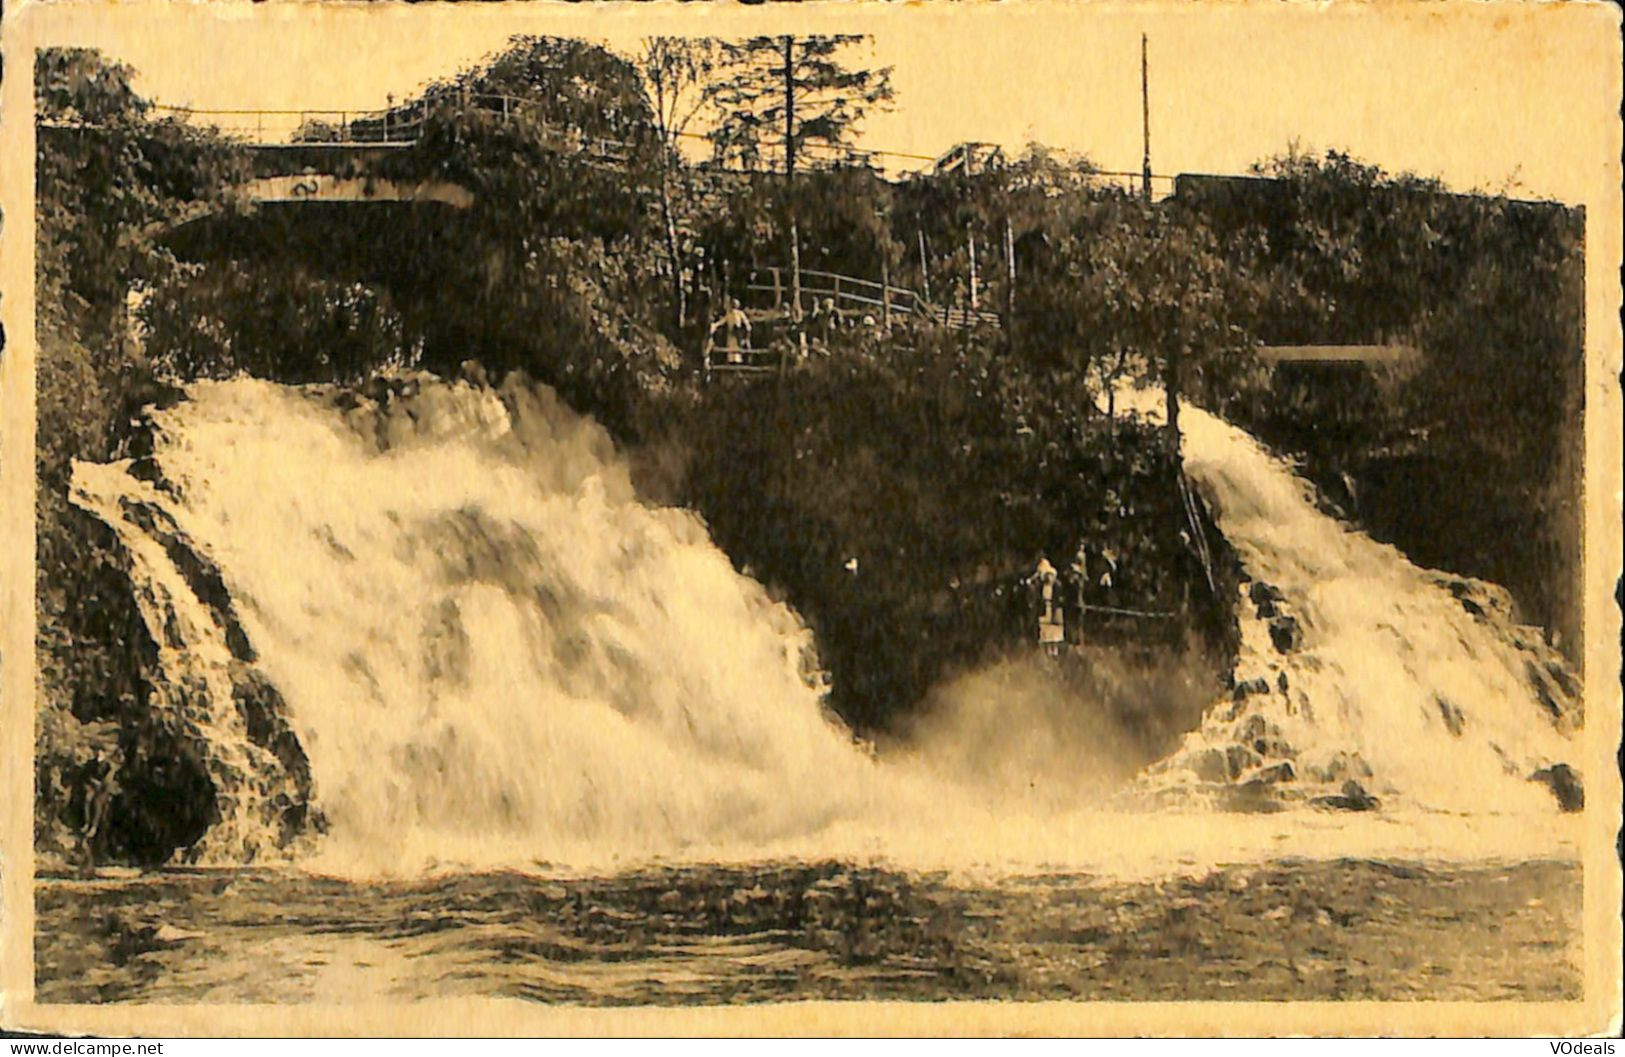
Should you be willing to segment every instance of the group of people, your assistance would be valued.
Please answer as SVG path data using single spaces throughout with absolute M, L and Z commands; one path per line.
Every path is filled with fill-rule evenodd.
M 1072 560 L 1064 571 L 1058 571 L 1045 555 L 1040 557 L 1034 572 L 1026 581 L 1034 588 L 1037 619 L 1037 643 L 1048 653 L 1055 656 L 1065 644 L 1080 644 L 1083 640 L 1083 629 L 1091 598 L 1110 597 L 1117 568 L 1117 556 L 1111 547 L 1103 547 L 1091 558 L 1087 541 L 1080 543 Z
M 876 331 L 880 326 L 873 314 L 859 316 L 840 310 L 832 296 L 816 301 L 796 328 L 790 308 L 784 310 L 781 329 L 768 348 L 776 348 L 791 359 L 825 352 L 840 340 L 840 335 Z M 719 351 L 722 362 L 736 365 L 745 363 L 748 355 L 763 350 L 753 345 L 752 320 L 737 298 L 730 298 L 725 310 L 710 323 L 707 332 L 708 346 Z

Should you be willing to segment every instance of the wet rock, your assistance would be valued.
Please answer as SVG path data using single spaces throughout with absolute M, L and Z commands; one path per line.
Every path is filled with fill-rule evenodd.
M 1283 596 L 1277 587 L 1263 581 L 1254 581 L 1248 587 L 1248 597 L 1255 605 L 1259 605 L 1266 601 L 1272 601 L 1277 602 L 1283 600 Z
M 143 456 L 134 459 L 129 466 L 127 471 L 131 477 L 157 485 L 167 479 L 157 461 L 149 456 Z
M 1563 812 L 1578 812 L 1583 810 L 1585 802 L 1583 787 L 1578 773 L 1567 764 L 1560 763 L 1538 770 L 1530 776 L 1530 780 L 1546 785 L 1552 792 Z
M 1284 805 L 1277 799 L 1271 784 L 1255 778 L 1237 786 L 1231 787 L 1222 802 L 1223 809 L 1228 811 L 1253 814 L 1274 813 L 1284 809 Z
M 1316 807 L 1332 810 L 1357 811 L 1367 811 L 1376 810 L 1380 805 L 1380 799 L 1370 795 L 1358 781 L 1351 779 L 1344 782 L 1341 795 L 1316 797 L 1310 802 Z
M 1302 640 L 1301 628 L 1296 618 L 1289 615 L 1282 615 L 1272 619 L 1269 624 L 1269 630 L 1272 642 L 1278 652 L 1286 653 L 1293 652 L 1301 646 Z
M 1193 754 L 1186 764 L 1199 781 L 1216 784 L 1227 784 L 1235 782 L 1240 775 L 1262 764 L 1261 758 L 1246 745 L 1233 744 L 1222 747 L 1210 747 Z
M 1275 586 L 1261 581 L 1251 583 L 1247 595 L 1255 607 L 1256 614 L 1261 618 L 1267 619 L 1279 615 L 1281 603 L 1285 600 L 1282 594 Z
M 169 923 L 145 920 L 127 909 L 119 909 L 107 914 L 102 923 L 102 930 L 108 942 L 109 951 L 115 963 L 122 965 L 139 956 L 157 950 L 179 946 L 188 941 L 202 937 L 204 933 L 179 927 Z
M 1233 692 L 1233 699 L 1237 701 L 1243 700 L 1249 696 L 1268 693 L 1270 684 L 1265 676 L 1258 676 L 1238 683 Z
M 1564 664 L 1557 660 L 1548 660 L 1544 666 L 1547 673 L 1557 685 L 1564 695 L 1570 698 L 1577 698 L 1580 693 L 1580 685 L 1574 674 L 1567 669 Z
M 119 506 L 129 521 L 160 542 L 169 558 L 199 601 L 209 608 L 225 633 L 226 644 L 235 658 L 246 663 L 257 661 L 257 655 L 238 618 L 233 600 L 218 566 L 176 524 L 172 516 L 159 506 L 122 498 Z
M 1435 695 L 1435 701 L 1445 725 L 1452 735 L 1459 737 L 1463 732 L 1465 723 L 1463 714 L 1460 708 L 1441 696 Z
M 1338 752 L 1323 766 L 1312 768 L 1307 772 L 1307 779 L 1319 783 L 1331 783 L 1351 777 L 1370 778 L 1373 773 L 1368 764 L 1356 753 Z
M 1535 692 L 1540 704 L 1556 719 L 1562 720 L 1572 709 L 1572 695 L 1563 694 L 1561 685 L 1555 685 L 1545 666 L 1537 665 L 1534 660 L 1525 659 L 1525 678 Z
M 1246 771 L 1258 765 L 1261 761 L 1257 754 L 1249 747 L 1238 745 L 1231 745 L 1225 751 L 1226 779 L 1233 781 Z
M 1263 783 L 1270 784 L 1288 783 L 1295 780 L 1295 770 L 1291 762 L 1285 761 L 1260 770 L 1252 780 Z
M 1239 740 L 1250 742 L 1262 738 L 1270 732 L 1270 727 L 1266 719 L 1261 715 L 1253 715 L 1244 723 L 1236 733 Z
M 1293 757 L 1296 753 L 1290 744 L 1277 736 L 1256 739 L 1250 744 L 1254 751 L 1262 758 L 1284 759 Z

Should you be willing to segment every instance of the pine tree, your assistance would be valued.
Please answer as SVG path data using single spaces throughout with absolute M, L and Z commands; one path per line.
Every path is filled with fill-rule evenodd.
M 806 147 L 814 143 L 837 148 L 847 145 L 849 133 L 871 108 L 892 101 L 891 68 L 869 69 L 849 67 L 839 54 L 866 39 L 855 35 L 757 37 L 724 45 L 725 60 L 715 94 L 721 117 L 711 136 L 718 159 L 760 164 L 765 146 L 783 150 L 783 172 L 793 175 Z

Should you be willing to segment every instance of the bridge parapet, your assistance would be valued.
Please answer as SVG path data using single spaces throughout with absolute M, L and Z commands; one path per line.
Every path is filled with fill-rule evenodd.
M 238 187 L 238 193 L 253 203 L 374 202 L 401 202 L 438 203 L 461 209 L 470 207 L 475 199 L 473 193 L 460 185 L 444 181 L 403 182 L 371 177 L 349 177 L 318 173 L 304 173 L 258 178 Z

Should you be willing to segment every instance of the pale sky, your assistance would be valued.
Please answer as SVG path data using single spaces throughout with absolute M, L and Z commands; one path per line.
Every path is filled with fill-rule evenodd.
M 649 33 L 745 35 L 754 32 L 837 30 L 872 34 L 875 61 L 895 66 L 896 110 L 871 116 L 861 131 L 860 146 L 934 155 L 959 140 L 985 140 L 1018 147 L 1031 139 L 1085 153 L 1105 169 L 1138 170 L 1140 159 L 1139 36 L 1150 36 L 1152 153 L 1155 172 L 1238 172 L 1296 141 L 1306 148 L 1340 147 L 1387 168 L 1443 177 L 1450 186 L 1583 203 L 1618 150 L 1616 134 L 1604 145 L 1593 130 L 1598 113 L 1610 113 L 1608 65 L 1618 70 L 1617 16 L 1606 6 L 1588 11 L 1525 3 L 1316 5 L 1211 3 L 1168 5 L 1017 3 L 732 5 L 586 4 L 365 5 L 319 10 L 307 4 L 131 4 L 37 10 L 44 36 L 95 45 L 137 67 L 139 89 L 160 102 L 219 108 L 369 108 L 477 61 L 517 32 L 587 36 L 628 52 Z

